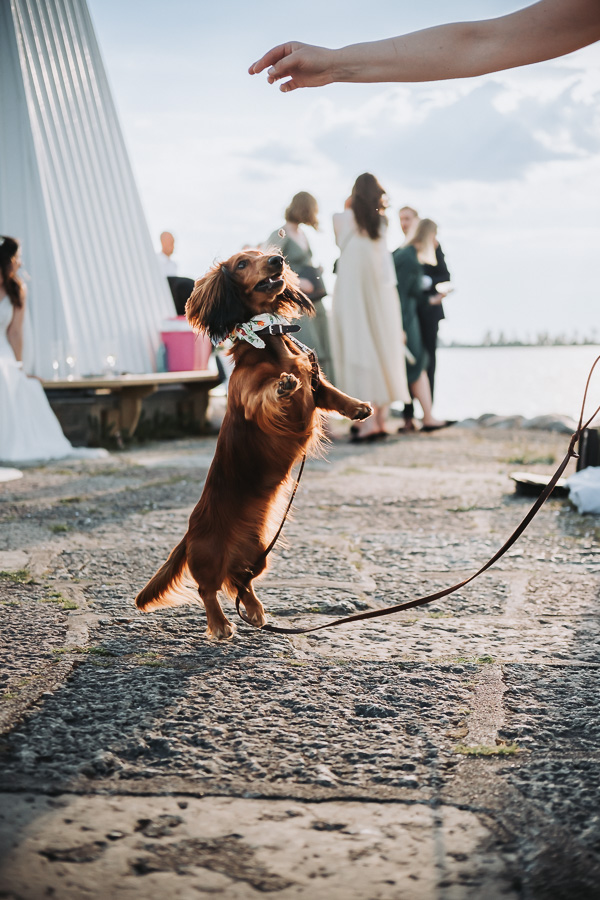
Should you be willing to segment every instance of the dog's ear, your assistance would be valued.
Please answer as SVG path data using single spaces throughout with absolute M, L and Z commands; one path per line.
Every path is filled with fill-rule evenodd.
M 285 287 L 282 293 L 278 296 L 278 311 L 284 315 L 293 316 L 303 315 L 314 316 L 316 312 L 312 302 L 299 288 L 299 279 L 295 272 L 285 262 L 283 272 Z
M 241 290 L 225 265 L 220 264 L 214 266 L 201 278 L 195 284 L 194 289 L 186 304 L 186 317 L 193 329 L 206 333 L 213 343 L 220 343 L 236 325 L 244 321 L 248 316 L 248 311 L 243 302 Z
M 315 308 L 310 298 L 297 288 L 286 287 L 280 296 L 286 304 L 294 305 L 301 315 L 315 316 L 316 312 Z

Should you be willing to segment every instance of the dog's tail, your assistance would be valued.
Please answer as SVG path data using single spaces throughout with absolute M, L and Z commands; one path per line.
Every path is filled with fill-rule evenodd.
M 135 601 L 138 609 L 147 612 L 162 607 L 176 606 L 198 601 L 197 586 L 191 576 L 187 563 L 187 535 L 172 551 L 167 560 L 137 596 Z

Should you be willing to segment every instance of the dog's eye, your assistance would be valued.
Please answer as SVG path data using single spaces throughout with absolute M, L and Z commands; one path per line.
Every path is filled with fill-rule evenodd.
M 242 260 L 237 264 L 236 269 L 242 269 L 246 268 L 248 264 L 247 260 Z

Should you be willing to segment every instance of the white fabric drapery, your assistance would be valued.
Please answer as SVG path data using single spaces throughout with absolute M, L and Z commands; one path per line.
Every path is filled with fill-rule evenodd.
M 0 0 L 0 232 L 22 240 L 24 266 L 30 274 L 26 367 L 32 373 L 49 379 L 56 347 L 72 348 L 80 374 L 100 373 L 108 344 L 118 355 L 117 369 L 132 372 L 152 372 L 162 319 L 175 314 L 168 284 L 160 274 L 85 0 Z

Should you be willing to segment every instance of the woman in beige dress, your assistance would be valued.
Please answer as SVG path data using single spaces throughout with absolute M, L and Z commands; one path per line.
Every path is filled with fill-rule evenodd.
M 337 277 L 333 295 L 331 335 L 336 384 L 342 391 L 368 398 L 374 408 L 374 415 L 352 429 L 351 441 L 373 440 L 387 436 L 385 418 L 389 403 L 396 402 L 405 403 L 410 396 L 406 376 L 404 335 L 393 261 L 386 243 L 385 192 L 373 174 L 365 173 L 356 180 L 344 212 L 333 217 L 336 240 L 341 252 L 336 271 Z

